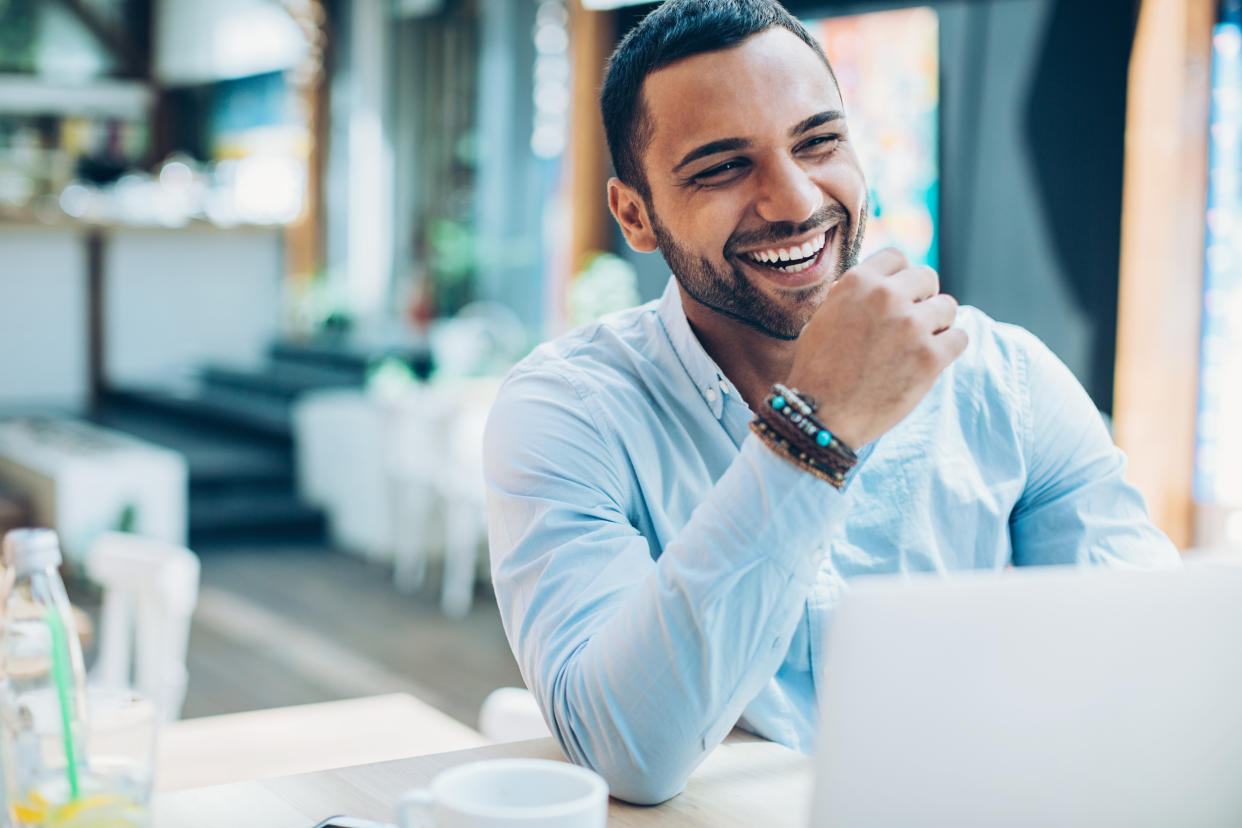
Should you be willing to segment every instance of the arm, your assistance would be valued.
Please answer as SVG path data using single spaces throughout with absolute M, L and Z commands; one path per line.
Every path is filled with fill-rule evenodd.
M 844 518 L 848 497 L 769 452 L 753 435 L 681 531 L 654 560 L 651 548 L 626 516 L 632 496 L 625 472 L 630 459 L 622 454 L 601 411 L 592 410 L 592 398 L 550 373 L 519 375 L 508 382 L 491 414 L 485 440 L 493 578 L 506 631 L 524 676 L 567 756 L 604 774 L 615 796 L 637 803 L 656 803 L 679 793 L 691 771 L 721 741 L 782 662 L 823 556 L 828 532 Z
M 548 370 L 511 377 L 492 412 L 485 440 L 493 578 L 505 628 L 519 665 L 558 741 L 571 759 L 601 771 L 618 797 L 640 803 L 660 802 L 680 792 L 690 772 L 722 740 L 744 709 L 779 669 L 826 550 L 826 539 L 848 511 L 849 497 L 777 456 L 752 436 L 676 537 L 658 551 L 637 532 L 628 516 L 641 513 L 626 470 L 633 463 L 661 464 L 661 457 L 629 457 L 618 445 L 607 413 L 593 406 L 594 396 Z M 966 333 L 952 327 L 957 302 L 939 293 L 938 276 L 929 268 L 911 268 L 903 255 L 890 247 L 838 278 L 799 336 L 788 383 L 817 398 L 828 428 L 850 446 L 867 444 L 906 416 L 967 344 Z
M 1023 331 L 1027 396 L 1024 449 L 1028 473 L 1026 486 L 1009 519 L 1015 565 L 1093 563 L 1154 567 L 1179 565 L 1181 559 L 1169 539 L 1149 521 L 1141 494 L 1124 480 L 1125 456 L 1113 443 L 1094 404 L 1068 368 L 1039 340 Z

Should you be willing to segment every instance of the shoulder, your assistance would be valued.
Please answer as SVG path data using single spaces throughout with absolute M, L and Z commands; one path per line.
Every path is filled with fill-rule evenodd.
M 540 345 L 514 367 L 502 385 L 498 401 L 516 402 L 532 396 L 544 400 L 572 397 L 583 403 L 602 395 L 617 395 L 648 382 L 664 368 L 667 336 L 659 316 L 656 301 L 612 314 Z
M 954 364 L 951 371 L 958 381 L 982 383 L 1005 391 L 1017 397 L 1025 396 L 1031 379 L 1032 366 L 1038 366 L 1056 358 L 1047 346 L 1036 336 L 1020 326 L 996 321 L 981 310 L 972 306 L 963 306 L 959 309 L 956 325 L 967 333 L 970 340 L 966 350 Z
M 943 373 L 936 396 L 948 409 L 956 412 L 966 431 L 991 440 L 1021 442 L 1029 424 L 1031 362 L 1047 347 L 1032 334 L 1019 326 L 998 322 L 976 307 L 964 306 L 959 309 L 955 325 L 968 334 L 969 342 L 965 352 Z
M 659 380 L 663 366 L 659 339 L 666 336 L 654 302 L 613 314 L 540 345 L 510 371 L 500 388 L 489 418 L 487 444 L 495 455 L 515 451 L 543 453 L 554 447 L 558 453 L 568 440 L 611 453 L 619 450 L 615 412 L 632 410 L 648 384 Z
M 1036 336 L 1020 326 L 997 321 L 978 308 L 971 306 L 962 306 L 959 310 L 956 324 L 970 336 L 970 343 L 964 357 L 992 368 L 998 368 L 1028 361 L 1038 352 L 1047 351 L 1047 347 Z

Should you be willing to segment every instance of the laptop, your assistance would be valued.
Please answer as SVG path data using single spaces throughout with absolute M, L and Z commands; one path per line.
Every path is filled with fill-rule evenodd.
M 811 825 L 816 828 L 851 826 L 1242 826 L 1242 566 L 1189 566 L 1183 570 L 1144 572 L 1054 567 L 986 573 L 857 579 L 835 613 L 826 636 Z

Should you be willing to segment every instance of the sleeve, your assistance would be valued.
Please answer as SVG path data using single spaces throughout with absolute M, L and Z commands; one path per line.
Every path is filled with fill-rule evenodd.
M 493 582 L 505 629 L 522 672 L 558 742 L 571 760 L 601 772 L 616 797 L 639 804 L 655 804 L 680 793 L 691 771 L 724 739 L 747 705 L 774 675 L 785 655 L 826 548 L 827 533 L 845 516 L 848 496 L 781 459 L 750 434 L 737 457 L 676 537 L 657 555 L 627 517 L 629 461 L 585 396 L 559 376 L 539 373 L 509 379 L 493 409 L 484 441 Z
M 1009 519 L 1015 565 L 1072 564 L 1098 564 L 1145 567 L 1180 566 L 1180 557 L 1170 540 L 1150 522 L 1141 493 L 1124 480 L 1125 455 L 1113 442 L 1096 407 L 1068 368 L 1039 340 L 1026 333 L 1024 388 L 1026 392 L 1023 449 L 1028 472 L 1026 485 Z

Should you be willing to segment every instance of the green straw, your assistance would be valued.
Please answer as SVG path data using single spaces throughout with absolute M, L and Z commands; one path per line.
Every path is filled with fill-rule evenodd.
M 61 715 L 63 744 L 67 763 L 67 772 L 70 791 L 70 801 L 78 800 L 79 794 L 78 771 L 72 731 L 72 699 L 73 691 L 70 685 L 70 669 L 67 637 L 63 622 L 55 607 L 50 607 L 44 617 L 50 631 L 52 640 L 52 676 L 56 687 Z

